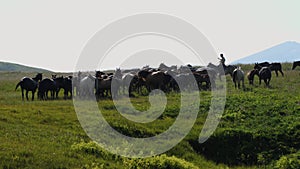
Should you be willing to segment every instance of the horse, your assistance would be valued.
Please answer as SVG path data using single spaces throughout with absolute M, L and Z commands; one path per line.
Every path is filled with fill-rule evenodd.
M 95 77 L 99 78 L 100 77 L 103 75 L 106 75 L 106 73 L 101 71 L 95 71 Z
M 67 76 L 69 77 L 65 77 L 64 80 L 64 99 L 67 99 L 68 97 L 69 92 L 70 94 L 70 98 L 72 98 L 73 94 L 72 83 L 72 79 L 73 77 L 71 76 Z
M 80 98 L 81 97 L 89 97 L 94 96 L 94 92 L 95 84 L 96 77 L 93 76 L 89 74 L 90 75 L 83 77 L 80 81 L 79 86 L 79 90 L 78 90 Z
M 233 65 L 230 65 L 226 66 L 228 65 L 223 65 L 225 75 L 230 74 L 231 78 L 233 76 L 233 72 L 236 68 L 237 70 L 237 66 Z
M 218 74 L 217 70 L 214 69 L 210 67 L 200 67 L 202 68 L 198 68 L 195 72 L 199 72 L 201 74 L 209 74 L 212 79 L 216 79 L 216 78 Z
M 28 96 L 28 92 L 31 91 L 32 93 L 32 100 L 34 100 L 34 95 L 38 86 L 38 82 L 42 80 L 42 73 L 38 73 L 34 78 L 23 77 L 17 85 L 16 85 L 15 89 L 16 91 L 19 86 L 21 87 L 22 96 L 22 100 L 24 100 L 24 89 L 26 92 L 26 99 L 29 100 Z
M 174 74 L 172 77 L 171 82 L 170 80 L 170 85 L 171 89 L 173 89 L 175 91 L 179 91 L 179 89 L 184 90 L 190 90 L 194 87 L 194 88 L 199 86 L 194 86 L 193 86 L 192 82 L 195 81 L 195 76 L 194 78 L 193 74 L 189 73 L 186 73 L 182 74 Z M 179 88 L 179 84 L 181 87 L 183 88 Z
M 59 91 L 62 89 L 64 89 L 64 99 L 67 99 L 68 97 L 69 92 L 70 94 L 71 99 L 73 94 L 72 81 L 72 76 L 66 77 L 61 76 L 61 77 L 56 78 L 52 77 L 55 83 L 56 87 L 56 98 L 58 98 Z
M 96 90 L 96 94 L 97 98 L 104 97 L 106 96 L 107 97 L 109 93 L 111 96 L 111 90 L 112 78 L 107 78 L 105 79 L 101 78 L 97 78 L 96 81 L 95 86 Z M 118 87 L 114 88 L 117 89 L 117 88 Z
M 221 73 L 223 69 L 225 75 L 229 75 L 228 74 L 232 77 L 233 70 L 234 71 L 237 67 L 234 65 L 228 65 L 228 66 L 224 64 L 215 65 L 211 63 L 210 62 L 207 66 L 207 67 L 212 68 L 218 72 L 220 80 L 221 78 Z
M 122 79 L 122 73 L 120 68 L 117 68 L 114 75 L 115 78 Z
M 256 69 L 260 72 L 258 72 L 259 78 L 259 84 L 261 84 L 261 80 L 263 79 L 267 87 L 269 87 L 269 84 L 272 76 L 271 71 L 272 70 L 268 67 L 263 67 L 261 66 L 257 63 L 255 63 L 254 69 Z
M 263 67 L 259 72 L 259 84 L 261 84 L 261 80 L 263 79 L 267 87 L 269 87 L 269 85 L 271 78 L 272 74 L 271 73 L 271 69 L 267 67 Z
M 160 71 L 156 71 L 158 72 L 154 72 L 148 75 L 145 80 L 148 91 L 149 92 L 154 89 L 159 89 L 165 92 L 169 91 L 168 90 L 168 87 L 172 78 L 172 77 L 164 72 Z
M 73 94 L 76 93 L 76 96 L 79 95 L 79 86 L 81 78 L 82 72 L 79 71 L 77 74 L 77 76 L 74 76 L 72 79 L 72 92 Z M 73 91 L 77 90 L 76 91 L 76 92 Z
M 242 88 L 245 89 L 244 80 L 244 73 L 241 68 L 242 67 L 237 67 L 239 68 L 236 68 L 233 72 L 232 78 L 235 85 L 235 89 L 236 88 L 238 87 L 240 90 L 240 82 L 242 82 Z
M 148 85 L 146 83 L 146 78 L 154 72 L 156 72 L 156 70 L 148 67 L 143 67 L 142 70 L 138 71 L 137 73 L 138 79 L 138 83 L 137 85 L 138 91 L 141 95 L 142 93 L 142 87 L 144 86 L 148 91 L 150 90 Z
M 122 82 L 123 94 L 124 92 L 126 87 L 128 87 L 128 92 L 130 97 L 133 97 L 132 90 L 133 92 L 133 89 L 138 87 L 138 84 L 139 80 L 137 75 L 131 73 L 127 73 L 123 75 L 122 78 Z
M 282 70 L 282 66 L 281 63 L 279 63 L 275 62 L 270 64 L 269 62 L 264 62 L 260 63 L 254 63 L 257 64 L 261 67 L 269 67 L 271 71 L 275 71 L 277 78 L 278 76 L 278 71 L 280 72 L 283 77 L 284 75 L 284 74 Z
M 216 87 L 215 86 L 214 80 L 212 83 L 211 81 L 208 74 L 207 73 L 205 74 L 202 73 L 202 74 L 198 72 L 194 72 L 193 74 L 197 83 L 199 89 L 209 89 L 210 87 L 212 88 Z M 205 88 L 203 88 L 202 83 L 204 82 L 205 84 Z
M 57 88 L 55 84 L 54 80 L 47 78 L 40 81 L 38 88 L 38 98 L 41 100 L 47 100 L 48 98 L 48 93 L 50 90 L 51 99 L 54 99 L 55 93 Z
M 271 65 L 269 67 L 271 71 L 275 71 L 276 75 L 277 78 L 278 76 L 278 70 L 280 72 L 283 77 L 284 75 L 284 74 L 282 70 L 282 66 L 281 63 L 271 63 Z
M 293 61 L 292 70 L 293 70 L 298 66 L 300 66 L 300 61 L 295 61 L 294 63 Z
M 254 77 L 255 75 L 260 76 L 258 74 L 258 70 L 256 69 L 255 69 L 251 70 L 251 71 L 247 73 L 247 77 L 249 81 L 249 84 L 252 85 L 254 84 Z
M 263 62 L 259 63 L 255 63 L 257 64 L 261 67 L 269 67 L 270 65 L 270 63 L 268 62 Z

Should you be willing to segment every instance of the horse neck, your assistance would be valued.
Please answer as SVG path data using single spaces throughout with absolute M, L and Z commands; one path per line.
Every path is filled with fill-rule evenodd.
M 90 79 L 95 80 L 96 80 L 96 77 L 95 77 L 91 75 L 86 76 Z
M 42 80 L 38 77 L 33 77 L 35 78 L 31 78 L 36 82 L 39 82 L 37 81 Z
M 64 79 L 62 78 L 56 78 L 54 79 L 53 79 L 57 86 L 62 86 L 64 82 Z
M 262 69 L 262 66 L 258 65 L 256 69 L 259 71 Z
M 294 62 L 292 66 L 292 70 L 294 70 L 297 65 L 295 62 Z

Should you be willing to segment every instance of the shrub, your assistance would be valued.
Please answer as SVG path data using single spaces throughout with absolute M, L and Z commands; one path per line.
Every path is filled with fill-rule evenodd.
M 169 168 L 176 169 L 195 169 L 199 168 L 193 165 L 193 164 L 186 161 L 182 159 L 180 159 L 174 156 L 169 157 L 164 154 L 162 155 L 149 158 L 139 159 L 125 159 L 124 157 L 123 163 L 125 164 L 126 168 L 135 169 L 165 169 Z
M 277 169 L 299 169 L 300 167 L 300 153 L 298 152 L 299 153 L 292 154 L 285 156 L 283 156 L 276 162 L 275 167 Z

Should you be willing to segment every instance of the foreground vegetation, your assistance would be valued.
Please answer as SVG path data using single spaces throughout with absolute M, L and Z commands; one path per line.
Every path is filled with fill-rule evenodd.
M 20 91 L 14 91 L 15 85 L 22 76 L 33 76 L 33 74 L 4 72 L 0 74 L 0 167 L 5 168 L 300 168 L 300 70 L 290 71 L 291 64 L 283 64 L 285 77 L 276 77 L 274 72 L 271 82 L 271 88 L 266 88 L 263 84 L 258 86 L 257 76 L 253 87 L 246 84 L 247 90 L 235 90 L 229 76 L 227 79 L 227 98 L 225 110 L 221 121 L 215 133 L 203 144 L 199 144 L 197 140 L 203 124 L 206 118 L 210 103 L 210 91 L 201 91 L 201 103 L 197 121 L 188 136 L 176 146 L 164 154 L 159 156 L 143 159 L 131 159 L 122 157 L 109 153 L 90 140 L 81 127 L 78 121 L 74 110 L 72 101 L 63 99 L 50 101 L 22 101 Z M 167 129 L 174 121 L 179 111 L 178 102 L 178 95 L 171 92 L 168 96 L 168 104 L 166 110 L 160 118 L 148 124 L 143 124 L 130 122 L 117 113 L 111 100 L 105 98 L 99 102 L 99 106 L 106 119 L 115 129 L 129 136 L 142 137 L 153 136 Z M 131 99 L 136 109 L 145 110 L 149 107 L 146 96 L 142 96 Z M 245 72 L 251 69 L 252 65 L 243 65 Z M 50 77 L 47 73 L 43 75 Z

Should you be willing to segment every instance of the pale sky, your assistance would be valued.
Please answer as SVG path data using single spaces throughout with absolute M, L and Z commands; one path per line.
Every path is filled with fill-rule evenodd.
M 146 12 L 155 12 L 167 14 L 181 18 L 198 28 L 206 37 L 211 42 L 217 53 L 224 53 L 228 63 L 286 41 L 295 41 L 300 42 L 300 24 L 299 20 L 300 12 L 299 8 L 300 1 L 296 0 L 230 0 L 218 1 L 214 0 L 206 1 L 195 0 L 191 1 L 175 0 L 153 0 L 149 1 L 135 0 L 86 1 L 66 0 L 47 0 L 43 1 L 39 0 L 6 0 L 8 1 L 0 0 L 0 61 L 4 61 L 18 63 L 47 69 L 55 71 L 72 71 L 74 68 L 84 46 L 91 37 L 102 28 L 112 22 L 123 17 Z

